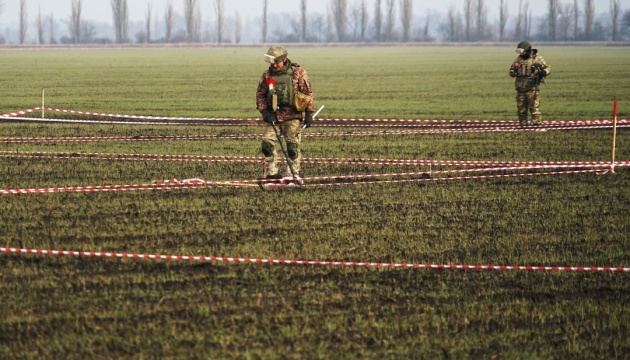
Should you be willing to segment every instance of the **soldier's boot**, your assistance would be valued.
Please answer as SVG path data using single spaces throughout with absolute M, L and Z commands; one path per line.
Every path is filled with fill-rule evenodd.
M 523 126 L 527 126 L 528 124 L 528 115 L 527 108 L 520 108 L 520 106 L 517 113 L 518 117 L 519 125 Z
M 294 174 L 291 173 L 291 170 L 287 164 L 286 175 L 290 176 L 294 175 L 299 177 L 301 168 L 301 159 L 302 159 L 301 155 L 295 159 L 291 159 L 291 166 L 293 170 Z
M 270 157 L 265 157 L 265 168 L 264 175 L 266 179 L 278 179 L 282 178 L 282 176 L 278 174 L 277 157 L 275 156 L 268 156 Z
M 534 125 L 542 125 L 542 116 L 540 112 L 541 111 L 535 111 L 532 115 L 532 121 Z

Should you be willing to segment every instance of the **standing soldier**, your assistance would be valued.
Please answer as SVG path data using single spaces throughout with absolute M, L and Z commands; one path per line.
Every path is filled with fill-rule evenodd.
M 516 101 L 517 101 L 518 117 L 520 125 L 527 125 L 528 119 L 528 110 L 531 115 L 533 124 L 538 125 L 542 124 L 542 117 L 539 109 L 540 103 L 540 95 L 539 86 L 540 82 L 544 82 L 545 77 L 551 73 L 551 68 L 539 54 L 537 49 L 533 49 L 528 41 L 521 41 L 517 46 L 516 53 L 519 55 L 513 63 L 509 71 L 510 76 L 515 78 L 515 88 L 517 92 Z
M 283 177 L 278 173 L 276 145 L 280 140 L 276 133 L 276 125 L 285 139 L 288 157 L 287 162 L 287 176 L 298 177 L 300 172 L 301 153 L 300 149 L 301 133 L 301 120 L 304 118 L 306 128 L 313 124 L 313 92 L 306 71 L 297 64 L 288 59 L 286 49 L 280 46 L 272 46 L 264 56 L 264 60 L 271 64 L 263 73 L 256 92 L 256 104 L 266 124 L 261 146 L 265 159 L 265 178 L 270 179 L 279 179 Z

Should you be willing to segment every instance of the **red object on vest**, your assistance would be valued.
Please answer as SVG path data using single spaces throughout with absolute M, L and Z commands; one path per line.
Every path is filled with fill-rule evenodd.
M 273 78 L 269 78 L 266 83 L 268 86 L 275 85 L 276 83 L 275 79 Z

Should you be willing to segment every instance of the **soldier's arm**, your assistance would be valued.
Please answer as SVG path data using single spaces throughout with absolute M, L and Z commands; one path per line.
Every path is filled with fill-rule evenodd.
M 256 102 L 257 110 L 261 112 L 268 110 L 268 101 L 267 101 L 269 89 L 266 83 L 267 80 L 266 73 L 263 73 L 258 85 L 256 93 Z
M 298 75 L 298 91 L 310 97 L 309 102 L 305 110 L 307 112 L 313 112 L 314 108 L 313 99 L 314 95 L 307 73 L 304 69 L 299 69 L 301 70 Z
M 551 66 L 548 65 L 542 56 L 541 55 L 538 62 L 546 72 L 546 76 L 550 75 L 551 71 Z

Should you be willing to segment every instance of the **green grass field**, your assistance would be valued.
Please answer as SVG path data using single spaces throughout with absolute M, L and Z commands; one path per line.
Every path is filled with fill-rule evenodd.
M 250 264 L 1 254 L 0 268 L 0 358 L 415 358 L 623 358 L 630 355 L 630 275 L 626 273 L 442 270 Z M 216 256 L 268 259 L 388 262 L 394 263 L 630 267 L 629 170 L 617 167 L 617 174 L 590 174 L 344 186 L 266 191 L 255 188 L 218 188 L 166 191 L 0 195 L 0 247 L 148 254 Z M 217 117 L 256 117 L 254 91 L 265 65 L 261 58 L 266 49 L 180 49 L 70 50 L 1 50 L 0 114 L 40 106 L 42 89 L 46 89 L 46 106 L 83 111 L 162 116 Z M 513 120 L 516 116 L 513 80 L 506 74 L 515 55 L 511 47 L 289 48 L 290 58 L 307 69 L 316 94 L 316 107 L 327 106 L 320 117 Z M 304 138 L 302 146 L 305 157 L 514 161 L 611 161 L 611 130 L 351 136 Z M 538 48 L 554 70 L 542 92 L 544 120 L 611 119 L 613 101 L 619 101 L 620 118 L 627 118 L 630 110 L 630 47 L 545 47 Z M 253 179 L 261 175 L 261 164 L 90 160 L 84 159 L 28 159 L 0 156 L 0 189 L 148 183 L 169 178 L 219 180 Z M 23 151 L 260 156 L 258 140 L 0 144 L 0 151 Z M 0 137 L 193 135 L 261 133 L 263 127 L 50 124 L 1 121 Z M 426 167 L 304 164 L 304 176 L 353 175 L 438 170 Z M 616 160 L 630 161 L 630 137 L 627 129 L 617 130 Z M 314 127 L 306 132 L 377 131 L 372 129 Z M 47 111 L 47 117 L 68 117 Z

